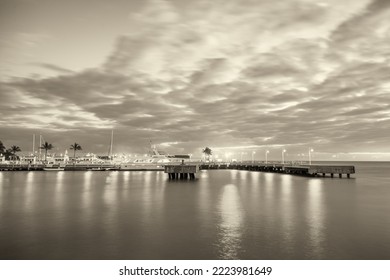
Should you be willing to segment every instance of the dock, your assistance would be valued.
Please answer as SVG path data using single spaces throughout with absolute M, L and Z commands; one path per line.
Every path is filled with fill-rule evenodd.
M 85 163 L 87 164 L 67 164 L 64 166 L 64 170 L 67 171 L 95 171 L 102 170 L 100 171 L 107 170 L 117 170 L 119 167 L 115 165 L 111 164 L 89 164 Z M 0 171 L 43 171 L 45 167 L 45 164 L 41 163 L 34 164 L 22 163 L 0 163 Z M 59 163 L 54 165 L 60 167 Z
M 228 169 L 254 171 L 280 173 L 296 175 L 319 177 L 333 177 L 338 175 L 339 178 L 345 177 L 350 178 L 351 174 L 355 174 L 355 167 L 351 165 L 337 165 L 315 164 L 311 165 L 303 164 L 284 164 L 276 162 L 275 163 L 253 162 L 223 162 L 219 163 L 211 162 L 183 162 L 181 163 L 171 163 L 164 166 L 164 172 L 167 173 L 170 180 L 183 179 L 187 179 L 194 180 L 196 173 L 200 170 L 213 170 Z M 65 171 L 105 171 L 120 170 L 119 166 L 105 163 L 106 164 L 67 164 L 64 168 Z M 9 164 L 0 163 L 0 171 L 43 171 L 44 168 L 44 164 L 21 164 L 19 163 Z
M 280 173 L 301 175 L 306 176 L 319 176 L 326 177 L 327 173 L 332 179 L 337 173 L 340 179 L 343 175 L 350 179 L 350 175 L 355 173 L 355 167 L 347 165 L 317 165 L 319 164 L 311 165 L 299 165 L 276 163 L 247 163 L 243 163 L 213 163 L 209 164 L 205 163 L 201 164 L 200 169 L 230 169 L 243 170 L 254 171 L 271 172 Z
M 167 173 L 170 180 L 175 180 L 179 179 L 184 180 L 188 179 L 193 180 L 195 179 L 195 175 L 199 170 L 199 164 L 187 164 L 181 163 L 183 164 L 173 164 L 165 165 L 164 168 L 164 172 Z

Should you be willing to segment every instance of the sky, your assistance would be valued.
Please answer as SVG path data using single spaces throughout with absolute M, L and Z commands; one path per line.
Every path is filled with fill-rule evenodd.
M 307 160 L 309 149 L 313 149 L 313 160 L 390 160 L 390 0 L 235 0 L 19 0 L 0 0 L 0 139 L 6 146 L 17 145 L 24 151 L 32 151 L 32 135 L 43 135 L 45 141 L 53 144 L 55 152 L 62 152 L 75 142 L 79 143 L 85 152 L 107 154 L 112 129 L 114 133 L 114 153 L 146 153 L 150 141 L 169 153 L 190 153 L 200 156 L 203 147 L 210 147 L 215 155 L 226 157 L 263 160 L 267 149 L 269 159 L 280 160 L 284 149 L 287 160 Z

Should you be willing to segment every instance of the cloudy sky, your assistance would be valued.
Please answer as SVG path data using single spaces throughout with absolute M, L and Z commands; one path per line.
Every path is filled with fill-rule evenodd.
M 384 0 L 150 0 L 0 0 L 0 139 L 6 146 L 17 145 L 24 151 L 32 150 L 32 134 L 41 135 L 61 153 L 76 141 L 87 151 L 107 153 L 112 128 L 114 132 L 114 152 L 143 153 L 148 149 L 149 139 L 168 152 L 200 153 L 202 147 L 209 146 L 217 154 L 233 153 L 232 157 L 250 157 L 254 150 L 256 159 L 263 159 L 265 150 L 270 150 L 269 158 L 280 159 L 282 149 L 286 149 L 288 159 L 306 158 L 309 147 L 314 149 L 316 159 L 331 159 L 390 160 L 390 1 Z

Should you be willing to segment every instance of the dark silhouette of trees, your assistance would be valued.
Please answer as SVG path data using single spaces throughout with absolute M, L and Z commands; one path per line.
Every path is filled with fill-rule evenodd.
M 206 155 L 204 156 L 207 156 L 208 161 L 209 159 L 212 154 L 212 150 L 208 147 L 207 147 L 205 148 L 204 148 L 202 152 Z
M 12 155 L 13 159 L 17 160 L 15 159 L 17 159 L 16 152 L 20 152 L 21 151 L 20 147 L 13 145 L 10 149 L 10 151 Z
M 6 148 L 2 142 L 1 140 L 0 143 L 0 154 L 5 154 L 6 150 Z
M 47 155 L 47 151 L 53 149 L 54 147 L 53 145 L 48 143 L 49 142 L 45 142 L 40 148 L 40 149 L 45 150 L 45 160 L 46 162 Z
M 74 161 L 76 157 L 75 157 L 77 149 L 78 150 L 82 150 L 82 147 L 77 143 L 73 143 L 75 144 L 71 145 L 70 149 L 74 150 Z
M 17 157 L 16 152 L 20 152 L 21 151 L 20 147 L 14 145 L 10 148 L 6 149 L 6 148 L 2 142 L 1 140 L 0 142 L 0 154 L 4 156 L 6 160 L 17 159 Z

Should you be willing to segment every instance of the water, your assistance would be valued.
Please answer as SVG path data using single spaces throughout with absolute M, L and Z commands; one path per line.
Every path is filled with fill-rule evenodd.
M 7 259 L 390 259 L 390 163 L 354 163 L 358 172 L 352 179 L 326 178 L 314 178 L 279 174 L 231 170 L 200 171 L 197 181 L 169 181 L 164 172 L 0 172 L 0 259 Z

